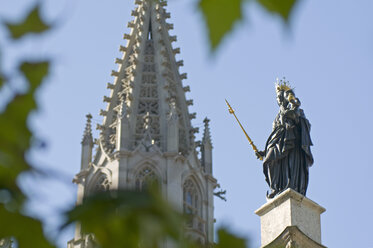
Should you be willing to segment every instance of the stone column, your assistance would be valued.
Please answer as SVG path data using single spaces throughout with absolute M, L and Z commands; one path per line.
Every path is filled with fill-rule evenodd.
M 264 248 L 280 247 L 289 248 L 324 248 L 325 246 L 321 245 L 321 231 L 320 216 L 325 210 L 325 209 L 306 197 L 291 189 L 288 189 L 256 210 L 255 213 L 260 216 L 261 224 L 261 247 Z

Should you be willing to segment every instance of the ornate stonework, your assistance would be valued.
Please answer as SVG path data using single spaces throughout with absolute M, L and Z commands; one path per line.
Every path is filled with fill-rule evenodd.
M 261 247 L 264 248 L 277 248 L 281 247 L 288 248 L 326 248 L 326 247 L 310 238 L 305 234 L 296 226 L 289 226 L 285 228 L 285 229 L 277 238 L 270 243 L 264 246 Z
M 163 1 L 136 0 L 137 7 L 131 12 L 135 19 L 127 24 L 131 33 L 123 35 L 128 43 L 120 48 L 124 55 L 114 61 L 119 65 L 117 70 L 112 71 L 113 83 L 108 83 L 109 95 L 104 97 L 107 107 L 99 112 L 103 117 L 103 123 L 97 126 L 100 134 L 93 144 L 91 129 L 91 118 L 89 114 L 82 144 L 82 157 L 81 170 L 74 179 L 78 186 L 78 204 L 82 203 L 84 196 L 93 192 L 131 188 L 141 190 L 151 180 L 157 181 L 166 198 L 178 209 L 190 213 L 192 224 L 186 227 L 187 235 L 203 243 L 213 243 L 213 191 L 217 184 L 212 174 L 212 147 L 208 121 L 205 121 L 205 129 L 203 141 L 195 142 L 195 134 L 199 130 L 191 126 L 191 120 L 196 117 L 196 113 L 189 113 L 188 108 L 194 102 L 185 98 L 185 92 L 191 91 L 189 86 L 184 86 L 182 80 L 187 78 L 186 73 L 179 73 L 179 68 L 183 65 L 183 61 L 176 61 L 175 54 L 180 53 L 180 49 L 172 47 L 172 42 L 176 41 L 176 37 L 168 34 L 173 25 L 165 21 L 171 16 L 164 8 L 167 4 Z M 78 224 L 74 239 L 69 242 L 68 248 L 85 247 L 93 247 L 94 237 L 82 233 Z M 96 145 L 96 153 L 92 156 L 92 149 Z M 198 156 L 197 147 L 201 149 L 201 157 Z M 163 247 L 172 247 L 166 241 Z M 188 198 L 193 191 L 193 198 Z

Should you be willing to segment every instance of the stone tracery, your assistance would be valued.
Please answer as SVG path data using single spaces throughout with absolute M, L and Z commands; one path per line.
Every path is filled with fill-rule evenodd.
M 159 181 L 158 177 L 152 168 L 148 166 L 147 166 L 137 173 L 135 181 L 135 188 L 140 191 L 145 189 L 148 185 L 154 183 L 158 183 Z
M 184 211 L 185 213 L 195 215 L 200 215 L 201 211 L 200 201 L 201 197 L 196 186 L 194 181 L 191 179 L 187 179 L 184 183 L 183 187 Z
M 190 217 L 187 222 L 187 227 L 195 233 L 196 231 L 199 235 L 195 236 L 196 240 L 205 239 L 205 233 L 204 226 L 205 222 L 202 215 L 202 196 L 200 191 L 199 191 L 197 183 L 192 178 L 188 178 L 183 185 L 183 205 L 184 213 Z

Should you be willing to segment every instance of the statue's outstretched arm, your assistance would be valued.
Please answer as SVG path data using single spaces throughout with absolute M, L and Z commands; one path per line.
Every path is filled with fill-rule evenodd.
M 262 156 L 262 158 L 265 157 L 265 152 L 263 151 L 258 151 L 255 153 L 258 159 L 260 159 Z

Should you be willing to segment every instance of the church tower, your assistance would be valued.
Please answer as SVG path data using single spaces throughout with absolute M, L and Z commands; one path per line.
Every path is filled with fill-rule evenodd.
M 214 215 L 213 191 L 218 183 L 212 174 L 212 146 L 209 128 L 209 120 L 205 119 L 204 131 L 202 141 L 195 141 L 195 134 L 199 130 L 191 125 L 191 120 L 196 117 L 196 113 L 189 113 L 188 108 L 194 102 L 185 98 L 185 92 L 190 91 L 189 86 L 183 86 L 182 80 L 187 78 L 186 73 L 179 73 L 179 67 L 183 65 L 183 61 L 176 61 L 175 55 L 181 50 L 172 46 L 172 42 L 176 41 L 176 36 L 170 36 L 169 31 L 174 25 L 166 22 L 170 15 L 164 7 L 168 4 L 164 1 L 136 0 L 137 7 L 131 12 L 135 19 L 127 24 L 132 31 L 124 36 L 128 43 L 120 48 L 124 55 L 114 61 L 119 65 L 118 70 L 112 71 L 113 83 L 108 83 L 107 87 L 110 91 L 110 95 L 103 98 L 107 105 L 100 113 L 103 117 L 103 123 L 96 128 L 100 131 L 99 137 L 93 141 L 91 126 L 91 115 L 87 115 L 87 122 L 82 142 L 81 170 L 73 180 L 78 186 L 78 195 L 77 204 L 81 204 L 84 197 L 95 191 L 126 189 L 143 189 L 148 179 L 156 179 L 160 184 L 165 198 L 181 212 L 186 212 L 194 217 L 185 227 L 187 235 L 202 243 L 213 243 Z M 68 248 L 89 247 L 92 236 L 83 234 L 78 223 L 74 239 L 68 242 Z M 96 151 L 93 156 L 93 147 Z M 197 149 L 201 152 L 200 158 Z

